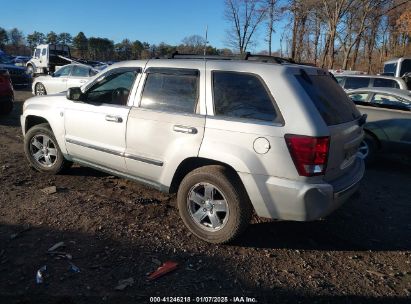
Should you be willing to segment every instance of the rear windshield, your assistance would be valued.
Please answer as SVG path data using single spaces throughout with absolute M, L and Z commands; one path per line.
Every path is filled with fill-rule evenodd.
M 322 117 L 327 125 L 335 125 L 345 123 L 359 118 L 360 114 L 354 104 L 334 79 L 327 75 L 309 75 L 305 73 L 296 76 L 299 82 L 310 97 Z

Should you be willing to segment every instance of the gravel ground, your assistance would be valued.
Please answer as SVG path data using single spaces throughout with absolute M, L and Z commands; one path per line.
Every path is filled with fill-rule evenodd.
M 411 161 L 400 155 L 387 155 L 379 159 L 376 164 L 368 168 L 358 194 L 332 215 L 322 221 L 304 223 L 271 221 L 255 218 L 243 237 L 233 244 L 221 246 L 209 245 L 192 236 L 179 218 L 174 196 L 167 195 L 130 181 L 107 175 L 91 169 L 75 166 L 64 175 L 50 176 L 34 172 L 28 166 L 23 151 L 19 119 L 23 101 L 32 95 L 29 91 L 16 91 L 16 103 L 13 113 L 0 119 L 0 303 L 145 303 L 155 296 L 176 297 L 191 296 L 191 302 L 196 303 L 196 297 L 224 296 L 230 303 L 236 297 L 253 298 L 260 303 L 298 303 L 411 302 Z M 179 263 L 177 270 L 153 281 L 147 281 L 147 275 L 168 259 Z M 43 284 L 35 284 L 36 270 L 47 264 Z M 59 242 L 64 242 L 64 246 L 57 249 L 60 254 L 50 253 L 47 249 Z M 129 279 L 130 285 L 121 290 L 115 289 L 123 279 Z M 56 186 L 56 193 L 48 194 L 40 190 L 52 186 Z M 209 303 L 217 299 L 198 299 L 197 303 Z M 80 272 L 69 271 L 70 263 L 78 267 Z M 171 302 L 177 298 L 159 299 Z

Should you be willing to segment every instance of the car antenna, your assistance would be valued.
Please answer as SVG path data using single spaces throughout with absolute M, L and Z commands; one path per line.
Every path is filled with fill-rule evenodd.
M 205 60 L 207 46 L 208 42 L 208 25 L 206 25 L 205 36 L 205 40 L 204 51 L 203 55 Z

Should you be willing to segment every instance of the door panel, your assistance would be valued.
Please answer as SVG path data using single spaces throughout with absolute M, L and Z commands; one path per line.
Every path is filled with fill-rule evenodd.
M 127 117 L 130 109 L 128 107 L 113 105 L 95 105 L 83 103 L 73 103 L 72 107 L 65 110 L 66 145 L 69 155 L 73 157 L 120 171 L 125 171 L 125 166 L 123 154 L 125 147 L 125 134 Z
M 188 115 L 173 113 L 160 112 L 138 108 L 132 108 L 130 112 L 127 124 L 127 133 L 126 138 L 127 144 L 125 158 L 127 169 L 129 174 L 160 183 L 169 187 L 170 177 L 169 172 L 174 172 L 180 163 L 185 159 L 189 157 L 197 157 L 204 133 L 205 117 L 200 115 Z
M 200 112 L 205 104 L 205 79 L 204 70 L 198 70 L 198 63 L 182 62 L 178 69 L 169 69 L 161 67 L 161 63 L 154 62 L 148 64 L 142 78 L 141 85 L 136 93 L 137 99 L 133 102 L 137 107 L 131 109 L 127 123 L 125 159 L 128 173 L 134 176 L 168 187 L 179 164 L 187 158 L 198 156 L 204 133 L 205 119 L 205 113 Z

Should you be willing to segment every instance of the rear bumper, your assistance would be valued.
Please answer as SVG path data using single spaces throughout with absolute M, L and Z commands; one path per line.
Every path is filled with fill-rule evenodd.
M 355 163 L 347 174 L 337 180 L 330 183 L 322 182 L 314 184 L 275 177 L 239 173 L 241 179 L 242 179 L 257 214 L 262 217 L 285 220 L 310 221 L 322 218 L 328 215 L 335 210 L 351 197 L 355 193 L 364 174 L 365 169 L 364 162 L 358 157 Z

